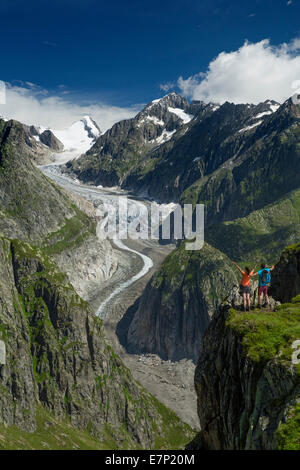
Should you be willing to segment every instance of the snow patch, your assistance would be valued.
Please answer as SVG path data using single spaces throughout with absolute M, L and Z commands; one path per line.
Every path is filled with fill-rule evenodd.
M 250 130 L 260 125 L 263 121 L 262 120 L 250 126 L 244 128 L 238 131 L 241 132 L 239 133 L 244 132 Z
M 268 111 L 260 113 L 253 117 L 253 119 L 258 119 L 264 116 L 273 114 L 273 111 Z
M 271 105 L 270 107 L 273 113 L 277 111 L 279 109 L 280 105 L 278 104 L 274 104 L 276 105 Z
M 151 121 L 156 125 L 164 126 L 165 124 L 165 122 L 161 120 L 154 116 L 146 115 L 143 119 L 138 122 L 141 123 L 145 123 L 147 121 Z
M 191 121 L 194 117 L 194 116 L 188 114 L 183 110 L 179 108 L 168 107 L 168 111 L 178 116 L 184 123 L 185 124 Z
M 164 130 L 162 134 L 160 136 L 153 140 L 149 141 L 149 143 L 161 144 L 170 140 L 173 135 L 176 131 L 177 130 L 169 131 Z

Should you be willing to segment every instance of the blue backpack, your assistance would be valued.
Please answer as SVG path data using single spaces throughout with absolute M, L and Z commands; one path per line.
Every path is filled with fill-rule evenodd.
M 270 284 L 271 280 L 271 274 L 270 270 L 266 270 L 266 269 L 262 272 L 261 279 L 262 283 L 265 284 Z

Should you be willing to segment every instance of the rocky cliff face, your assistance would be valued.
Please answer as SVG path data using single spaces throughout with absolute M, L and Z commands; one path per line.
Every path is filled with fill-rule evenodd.
M 15 121 L 4 122 L 0 120 L 0 220 L 0 232 L 10 237 L 16 237 L 22 239 L 40 239 L 64 224 L 65 220 L 77 214 L 65 192 L 47 178 L 33 165 L 27 143 L 27 135 L 22 125 Z
M 271 295 L 275 298 L 282 302 L 288 302 L 300 292 L 300 243 L 287 247 L 283 252 L 274 272 L 272 274 L 272 278 Z
M 40 134 L 39 138 L 41 142 L 52 150 L 58 152 L 63 150 L 64 148 L 63 144 L 59 141 L 51 131 L 52 130 L 46 130 Z
M 86 429 L 101 442 L 111 436 L 117 446 L 140 447 L 152 448 L 158 440 L 164 441 L 169 431 L 164 419 L 170 419 L 180 433 L 189 432 L 172 413 L 165 409 L 166 416 L 153 398 L 134 381 L 130 373 L 106 342 L 100 321 L 92 314 L 88 305 L 76 293 L 64 274 L 60 273 L 53 262 L 38 249 L 19 241 L 12 241 L 2 237 L 0 241 L 1 274 L 0 293 L 0 338 L 5 342 L 7 354 L 6 364 L 0 366 L 0 421 L 7 426 L 15 425 L 24 430 L 33 432 L 36 428 L 36 406 L 40 404 L 60 419 L 68 419 L 75 428 Z
M 149 282 L 140 300 L 130 325 L 127 337 L 127 346 L 130 352 L 143 352 L 159 354 L 163 359 L 179 360 L 183 358 L 188 358 L 197 361 L 202 337 L 213 313 L 218 306 L 220 301 L 225 298 L 228 291 L 238 283 L 235 273 L 226 256 L 208 245 L 198 252 L 187 251 L 183 244 L 167 257 L 160 269 Z
M 17 123 L 22 126 L 24 134 L 22 136 L 26 138 L 23 141 L 23 148 L 30 157 L 35 163 L 40 165 L 48 163 L 53 160 L 52 153 L 54 151 L 60 151 L 64 148 L 61 143 L 54 135 L 51 131 L 45 133 L 41 139 L 40 136 L 40 129 L 34 126 L 30 126 L 23 124 Z M 16 125 L 16 121 L 10 121 L 15 125 Z
M 198 103 L 199 109 L 195 118 L 185 126 L 184 130 L 175 134 L 169 142 L 153 150 L 148 156 L 153 165 L 138 167 L 128 176 L 123 185 L 136 190 L 140 188 L 148 188 L 149 195 L 164 201 L 176 200 L 180 201 L 184 192 L 188 190 L 199 179 L 206 178 L 219 168 L 223 168 L 227 161 L 240 152 L 244 151 L 253 139 L 257 124 L 260 124 L 272 114 L 270 108 L 277 109 L 267 102 L 256 106 L 252 105 L 236 105 L 229 103 L 218 106 L 211 103 Z M 256 116 L 262 116 L 261 120 Z
M 198 412 L 201 428 L 201 432 L 188 448 L 193 449 L 234 450 L 266 450 L 300 448 L 300 431 L 297 404 L 300 398 L 300 371 L 298 362 L 293 360 L 296 342 L 300 340 L 300 300 L 299 296 L 287 299 L 290 303 L 277 306 L 274 311 L 255 310 L 242 314 L 228 305 L 222 306 L 215 314 L 204 336 L 195 376 L 195 385 L 198 398 Z M 283 276 L 290 273 L 290 260 L 285 252 L 275 272 L 289 285 L 289 278 Z M 275 287 L 274 292 L 285 292 L 283 284 Z M 286 292 L 293 295 L 293 287 Z

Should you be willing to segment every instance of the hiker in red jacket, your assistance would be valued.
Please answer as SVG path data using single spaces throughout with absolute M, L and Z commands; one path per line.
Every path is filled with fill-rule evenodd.
M 242 279 L 240 283 L 240 291 L 243 297 L 244 311 L 250 311 L 250 289 L 251 279 L 254 275 L 255 270 L 258 263 L 257 263 L 251 271 L 249 267 L 245 267 L 245 268 L 244 272 L 235 262 L 231 262 L 235 265 L 242 275 Z

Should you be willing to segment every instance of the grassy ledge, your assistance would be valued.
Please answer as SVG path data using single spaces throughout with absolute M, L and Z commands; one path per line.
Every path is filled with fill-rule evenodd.
M 231 328 L 242 337 L 242 344 L 248 357 L 253 361 L 265 363 L 273 359 L 277 359 L 288 367 L 292 366 L 291 358 L 294 351 L 291 347 L 294 341 L 300 339 L 300 294 L 293 299 L 291 303 L 281 305 L 276 311 L 260 310 L 256 309 L 248 313 L 242 313 L 235 310 L 231 309 L 226 325 Z M 300 378 L 300 365 L 294 366 Z

